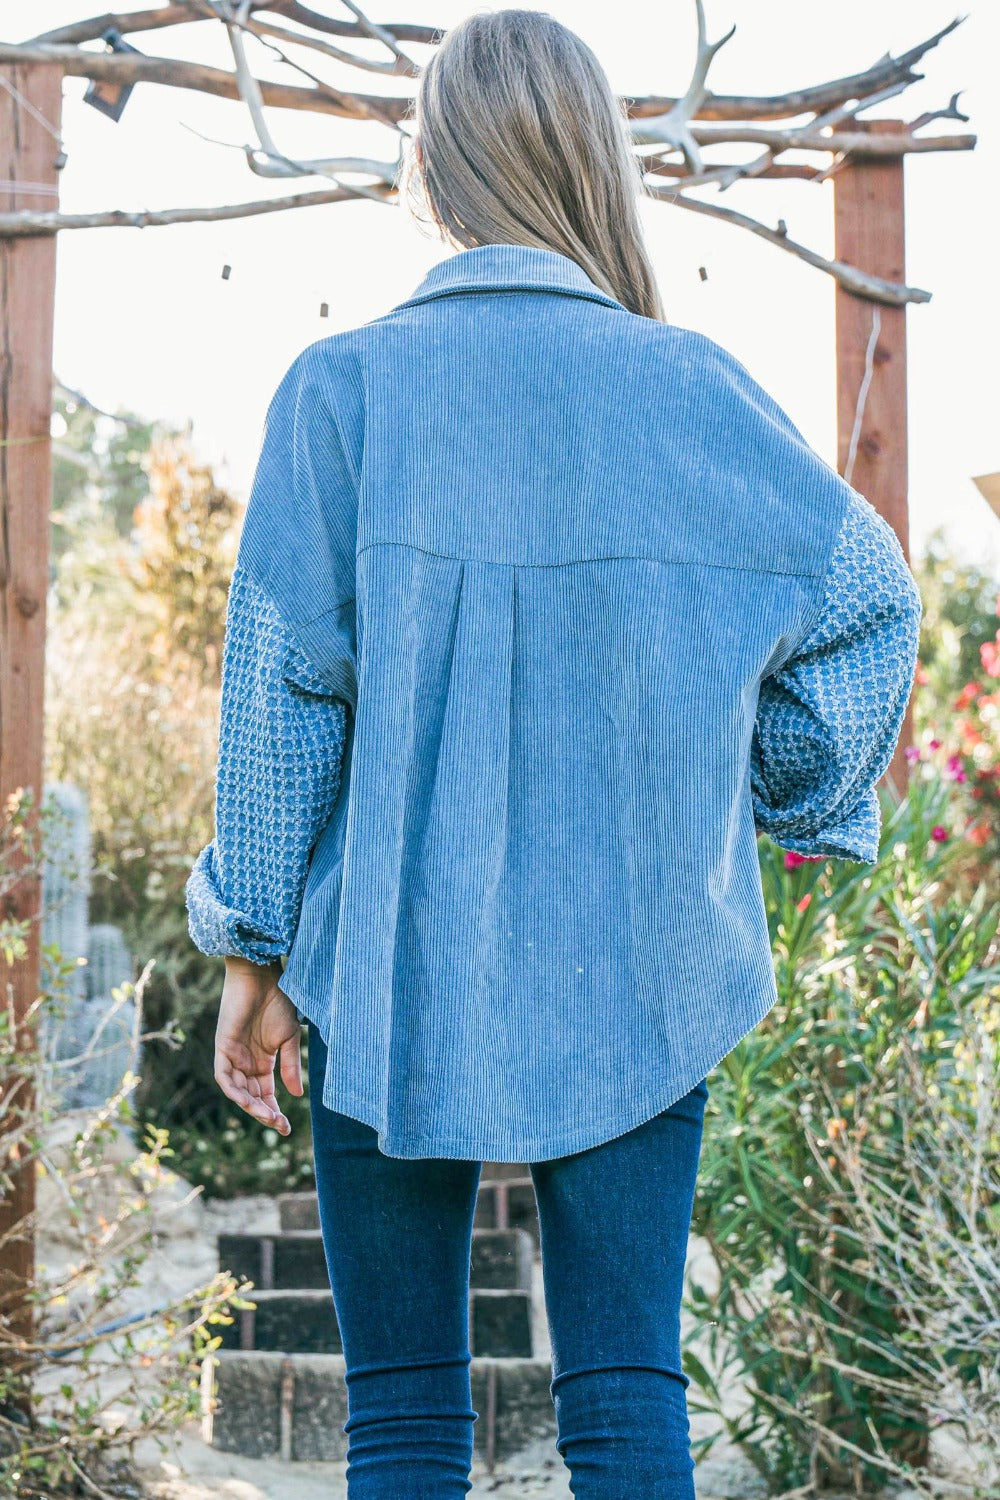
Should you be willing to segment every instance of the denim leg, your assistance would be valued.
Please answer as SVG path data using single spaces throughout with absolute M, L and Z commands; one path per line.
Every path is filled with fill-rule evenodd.
M 539 1211 L 545 1296 L 553 1351 L 552 1392 L 558 1424 L 557 1446 L 571 1473 L 571 1492 L 580 1500 L 695 1500 L 686 1394 L 689 1381 L 680 1368 L 680 1308 L 686 1254 L 708 1088 L 705 1079 L 667 1110 L 616 1139 L 578 1153 L 531 1165 Z
M 321 1104 L 327 1051 L 319 1031 L 310 1022 L 308 1049 L 311 1114 L 320 1219 L 331 1285 L 344 1348 L 348 1394 L 348 1493 L 351 1500 L 463 1500 L 470 1488 L 475 1411 L 471 1403 L 468 1305 L 472 1227 L 481 1163 L 471 1161 L 391 1158 L 378 1151 L 376 1130 Z

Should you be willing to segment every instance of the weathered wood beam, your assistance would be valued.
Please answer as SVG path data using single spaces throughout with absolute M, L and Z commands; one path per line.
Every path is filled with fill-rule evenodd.
M 71 46 L 40 44 L 23 45 L 0 42 L 0 62 L 57 63 L 67 76 L 80 76 L 124 85 L 144 82 L 197 91 L 239 101 L 240 97 L 236 74 L 204 64 L 135 53 L 91 52 Z M 330 86 L 307 88 L 260 79 L 260 87 L 265 106 L 296 109 L 354 119 L 379 119 L 394 125 L 404 118 L 411 107 L 411 99 L 336 90 Z
M 905 553 L 909 556 L 906 305 L 877 305 L 856 296 L 842 284 L 836 288 L 837 468 L 875 507 L 895 530 Z M 897 281 L 905 280 L 904 159 L 867 157 L 848 162 L 834 177 L 835 255 L 872 275 Z M 897 748 L 887 775 L 899 793 L 905 792 L 908 774 L 905 747 L 912 742 L 912 702 L 908 707 Z M 877 120 L 866 124 L 873 134 L 897 132 L 899 121 Z
M 0 810 L 21 790 L 32 794 L 37 815 L 43 783 L 43 695 L 51 476 L 51 435 L 52 350 L 56 247 L 55 239 L 0 241 Z M 0 90 L 0 174 L 7 183 L 56 185 L 58 144 L 31 109 L 59 131 L 62 73 L 58 65 L 14 65 L 7 70 L 14 92 Z M 14 1333 L 30 1339 L 33 1323 L 29 1292 L 34 1278 L 34 1242 L 31 1228 L 35 1199 L 34 1163 L 12 1172 L 12 1189 L 0 1197 L 0 1303 Z M 18 881 L 8 893 L 2 917 L 29 924 L 26 956 L 3 968 L 0 1002 L 10 1009 L 20 1052 L 32 1050 L 33 1029 L 28 1019 L 40 992 L 39 881 L 36 873 Z M 7 1079 L 12 1114 L 4 1116 L 4 1129 L 17 1129 L 17 1113 L 32 1106 L 32 1091 L 26 1079 Z M 0 187 L 0 204 L 12 206 L 26 195 L 51 201 L 47 194 Z

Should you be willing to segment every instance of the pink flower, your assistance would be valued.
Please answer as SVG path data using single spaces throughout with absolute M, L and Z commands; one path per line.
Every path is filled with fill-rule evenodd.
M 935 825 L 931 831 L 931 839 L 937 842 L 945 842 L 949 836 L 947 829 L 941 825 Z
M 936 738 L 932 738 L 929 742 L 929 748 L 933 751 L 939 749 L 942 743 Z
M 963 766 L 961 756 L 956 753 L 948 757 L 946 767 L 951 779 L 961 783 L 967 781 L 967 775 Z
M 921 752 L 917 746 L 909 745 L 904 748 L 904 754 L 908 763 L 912 765 L 919 761 Z
M 787 850 L 784 855 L 784 864 L 786 870 L 792 870 L 804 863 L 811 862 L 817 862 L 821 860 L 823 856 L 814 856 L 804 855 L 795 851 Z

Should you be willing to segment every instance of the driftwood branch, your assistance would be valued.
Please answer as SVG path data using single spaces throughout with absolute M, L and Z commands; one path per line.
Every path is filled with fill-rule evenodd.
M 721 191 L 728 189 L 735 181 L 774 174 L 776 168 L 775 149 L 770 145 L 764 152 L 746 163 L 705 168 L 701 172 L 692 174 L 685 186 L 701 186 L 716 183 Z M 907 84 L 898 82 L 884 88 L 872 95 L 863 97 L 852 105 L 845 104 L 839 105 L 814 118 L 807 129 L 814 131 L 841 123 L 846 119 L 854 119 L 861 110 L 883 103 L 906 88 Z M 656 158 L 656 171 L 663 175 L 670 175 L 671 167 L 677 165 L 661 155 Z M 803 175 L 816 176 L 814 169 L 808 167 Z M 844 158 L 838 155 L 838 162 Z
M 735 33 L 735 25 L 715 43 L 708 43 L 703 0 L 695 0 L 697 16 L 697 39 L 696 58 L 691 80 L 686 91 L 665 113 L 645 118 L 633 127 L 633 136 L 640 143 L 662 141 L 681 151 L 684 160 L 692 171 L 699 172 L 703 169 L 697 136 L 691 126 L 691 120 L 696 117 L 708 96 L 707 77 L 710 66 L 716 54 Z
M 691 133 L 699 145 L 746 143 L 764 144 L 772 151 L 795 149 L 842 152 L 872 157 L 889 157 L 933 151 L 968 150 L 975 146 L 976 136 L 953 134 L 930 137 L 915 137 L 909 127 L 897 135 L 856 131 L 822 132 L 806 127 L 793 127 L 786 129 L 771 129 L 749 126 L 718 129 L 693 127 Z
M 56 62 L 68 76 L 79 76 L 120 85 L 146 82 L 199 91 L 218 97 L 240 100 L 236 75 L 205 64 L 138 54 L 83 51 L 71 46 L 40 44 L 23 45 L 0 42 L 0 62 Z M 268 107 L 290 108 L 360 120 L 383 118 L 392 125 L 403 119 L 411 109 L 411 99 L 341 91 L 328 86 L 323 90 L 260 80 L 262 99 Z
M 131 33 L 152 31 L 207 18 L 192 15 L 190 5 L 181 1 L 141 11 L 109 12 L 41 33 L 30 39 L 31 42 L 75 45 L 99 39 L 110 26 L 124 36 Z M 334 20 L 292 0 L 259 0 L 250 7 L 251 13 L 262 11 L 283 15 L 287 19 L 323 33 L 348 38 L 363 38 L 368 34 L 357 21 Z M 403 22 L 387 22 L 381 27 L 399 42 L 436 43 L 443 34 L 442 28 Z
M 747 230 L 775 245 L 798 256 L 809 264 L 833 276 L 845 289 L 865 298 L 891 306 L 900 306 L 909 303 L 924 303 L 931 299 L 930 292 L 869 275 L 846 263 L 826 258 L 790 238 L 782 228 L 774 229 L 743 213 L 686 196 L 677 190 L 656 187 L 648 189 L 652 196 L 675 205 L 725 221 Z
M 896 81 L 915 82 L 924 76 L 914 71 L 916 64 L 966 19 L 958 17 L 929 38 L 896 57 L 887 54 L 865 71 L 836 80 L 771 96 L 708 94 L 694 117 L 709 120 L 743 119 L 778 119 L 823 112 L 837 105 L 873 92 Z M 665 113 L 678 101 L 670 96 L 626 96 L 625 102 L 629 117 L 640 119 Z
M 58 60 L 69 73 L 124 82 L 147 81 L 182 87 L 200 87 L 186 78 L 177 81 L 168 76 L 171 67 L 184 70 L 194 66 L 177 59 L 145 59 L 168 65 L 159 74 L 138 76 L 114 71 L 129 60 L 130 54 L 76 53 L 76 43 L 99 38 L 108 25 L 114 25 L 124 36 L 130 31 L 149 30 L 210 17 L 193 11 L 186 4 L 175 4 L 144 12 L 107 15 L 46 32 L 17 44 L 0 43 L 0 60 Z M 772 96 L 709 94 L 692 118 L 711 120 L 780 119 L 824 111 L 849 100 L 871 94 L 893 82 L 913 83 L 924 76 L 912 71 L 923 56 L 959 26 L 964 18 L 958 17 L 929 38 L 895 58 L 888 54 L 862 73 Z M 270 5 L 251 5 L 250 15 L 263 8 L 326 34 L 360 37 L 362 33 L 356 23 L 338 22 L 319 16 L 300 4 L 275 0 Z M 625 96 L 624 103 L 630 117 L 639 120 L 667 113 L 679 102 L 675 96 Z M 398 39 L 433 43 L 443 34 L 439 29 L 392 23 L 386 26 Z M 297 90 L 281 100 L 267 98 L 265 82 L 265 101 L 282 107 L 311 109 L 316 106 L 309 90 Z M 410 99 L 380 95 L 378 100 L 394 118 L 404 118 L 410 105 Z M 207 90 L 231 98 L 236 97 L 234 82 L 227 87 L 216 86 Z M 71 67 L 66 54 L 84 58 L 82 63 Z M 87 67 L 103 65 L 111 70 L 88 74 Z M 126 24 L 143 17 L 142 24 Z M 353 113 L 349 111 L 327 110 L 331 113 Z M 66 48 L 66 52 L 45 49 Z
M 325 177 L 330 185 L 316 191 L 205 209 L 178 208 L 134 213 L 119 210 L 73 215 L 23 210 L 0 215 L 0 237 L 55 233 L 61 228 L 207 221 L 364 198 L 395 203 L 400 162 L 332 155 L 302 160 L 281 151 L 270 110 L 289 109 L 379 124 L 393 132 L 401 154 L 413 113 L 412 94 L 375 94 L 330 84 L 306 64 L 304 54 L 354 70 L 412 82 L 422 66 L 404 50 L 404 43 L 433 48 L 443 34 L 439 28 L 408 22 L 375 22 L 355 0 L 342 0 L 351 18 L 335 20 L 296 0 L 170 0 L 167 4 L 135 12 L 109 12 L 44 32 L 21 44 L 0 42 L 0 62 L 56 62 L 67 74 L 119 85 L 147 83 L 192 90 L 242 103 L 252 126 L 252 140 L 239 147 L 254 175 L 268 178 Z M 967 133 L 917 134 L 936 120 L 967 122 L 955 93 L 946 107 L 897 124 L 888 132 L 867 130 L 859 114 L 902 93 L 922 75 L 915 70 L 921 59 L 962 23 L 961 16 L 898 56 L 886 54 L 860 73 L 774 96 L 715 95 L 709 85 L 710 64 L 736 28 L 709 42 L 703 0 L 694 0 L 698 19 L 695 57 L 689 84 L 681 96 L 629 96 L 624 99 L 649 196 L 744 228 L 830 275 L 854 294 L 891 305 L 926 301 L 930 293 L 869 276 L 846 264 L 820 255 L 789 237 L 783 222 L 776 230 L 747 215 L 695 197 L 694 189 L 712 187 L 723 193 L 741 181 L 792 178 L 821 182 L 852 160 L 973 149 L 977 137 Z M 193 61 L 86 47 L 113 27 L 123 35 L 206 21 L 225 27 L 234 61 L 234 72 Z M 259 78 L 251 65 L 247 36 L 305 83 Z M 745 161 L 707 159 L 730 147 L 756 147 Z M 782 160 L 789 151 L 821 158 L 813 162 Z M 359 48 L 338 46 L 330 38 L 356 40 Z
M 249 12 L 250 0 L 242 0 L 237 11 L 208 1 L 226 25 L 235 64 L 238 88 L 250 115 L 259 143 L 261 161 L 251 148 L 246 148 L 247 159 L 252 169 L 260 175 L 279 176 L 325 176 L 337 180 L 337 173 L 331 160 L 296 161 L 279 152 L 266 120 L 260 86 L 248 63 L 243 40 L 243 27 Z M 361 196 L 379 196 L 379 190 L 357 185 L 354 190 Z
M 135 211 L 116 210 L 74 214 L 26 211 L 0 213 L 0 239 L 54 234 L 62 230 L 98 227 L 118 227 L 141 228 L 188 222 L 209 222 L 234 219 L 287 210 L 336 203 L 379 195 L 344 185 L 331 188 L 230 205 Z M 392 198 L 387 192 L 379 201 L 392 204 Z
M 389 60 L 370 58 L 343 49 L 323 39 L 265 22 L 249 18 L 243 23 L 245 29 L 260 37 L 272 36 L 288 44 L 310 48 L 335 61 L 363 71 L 396 76 L 415 77 L 419 71 L 418 66 L 399 52 Z

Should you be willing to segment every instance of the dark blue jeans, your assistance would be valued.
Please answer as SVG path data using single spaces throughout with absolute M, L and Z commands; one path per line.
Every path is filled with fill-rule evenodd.
M 560 1451 L 570 1471 L 572 1493 L 581 1500 L 694 1500 L 685 1376 L 680 1363 L 680 1301 L 707 1090 L 705 1079 L 667 1110 L 610 1142 L 530 1167 L 538 1203 L 546 1307 L 553 1353 L 552 1390 Z M 324 1245 L 345 1355 L 348 1396 L 348 1481 L 350 1500 L 455 1500 L 469 1492 L 473 1444 L 468 1308 L 471 1236 L 481 1163 L 467 1160 L 390 1158 L 378 1151 L 376 1130 L 321 1104 L 326 1052 L 322 1036 L 310 1022 L 308 1054 L 315 1169 Z

